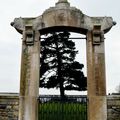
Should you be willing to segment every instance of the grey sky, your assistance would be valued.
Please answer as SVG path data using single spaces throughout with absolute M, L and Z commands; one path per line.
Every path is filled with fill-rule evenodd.
M 0 21 L 0 92 L 18 92 L 19 90 L 19 84 L 20 78 L 19 80 L 20 72 L 20 68 L 21 48 L 21 38 L 22 36 L 18 33 L 10 26 L 10 22 L 12 22 L 13 21 L 15 17 L 36 17 L 42 14 L 44 10 L 54 5 L 57 1 L 58 0 L 1 0 L 0 3 L 0 16 L 1 14 Z M 85 14 L 89 16 L 111 16 L 117 23 L 117 25 L 111 29 L 111 31 L 105 35 L 106 41 L 105 39 L 106 59 L 106 70 L 107 88 L 107 92 L 111 92 L 115 91 L 116 86 L 120 83 L 120 62 L 119 64 L 120 58 L 120 35 L 119 37 L 120 31 L 120 2 L 119 0 L 68 0 L 71 4 L 71 6 L 75 6 L 81 10 Z

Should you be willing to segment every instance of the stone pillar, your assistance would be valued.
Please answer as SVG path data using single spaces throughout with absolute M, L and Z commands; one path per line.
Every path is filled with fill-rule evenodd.
M 104 53 L 105 55 L 104 46 L 104 34 L 101 30 L 101 26 L 97 25 L 96 27 L 95 25 L 93 31 L 88 31 L 87 36 L 87 75 L 88 81 L 87 85 L 88 89 L 88 120 L 107 120 L 107 110 L 106 93 L 106 89 L 105 66 L 105 60 Z
M 39 77 L 40 59 L 40 49 L 39 32 L 37 31 L 33 31 L 32 26 L 25 26 L 25 30 L 23 32 L 22 50 L 21 67 L 21 72 L 20 87 L 19 104 L 19 120 L 38 120 L 38 105 L 39 87 Z

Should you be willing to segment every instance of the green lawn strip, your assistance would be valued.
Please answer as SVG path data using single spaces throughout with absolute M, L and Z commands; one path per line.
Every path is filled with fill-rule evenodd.
M 86 111 L 86 106 L 85 104 L 77 103 L 70 103 L 64 102 L 66 103 L 61 102 L 63 103 L 59 102 L 46 102 L 48 103 L 43 103 L 39 104 L 39 120 L 78 120 L 76 119 L 81 118 L 81 120 L 87 120 L 85 119 L 86 117 L 87 112 L 86 114 L 87 109 Z

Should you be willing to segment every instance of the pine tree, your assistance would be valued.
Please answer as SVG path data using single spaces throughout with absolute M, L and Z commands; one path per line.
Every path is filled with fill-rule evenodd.
M 78 91 L 86 90 L 87 83 L 86 80 L 87 80 L 82 71 L 83 65 L 76 61 L 75 62 L 75 57 L 78 52 L 78 51 L 75 50 L 75 43 L 71 40 L 69 39 L 70 33 L 66 32 L 58 32 L 60 33 L 55 33 L 48 35 L 47 39 L 41 40 L 41 50 L 40 59 L 41 63 L 40 70 L 40 87 L 49 88 L 47 89 L 54 88 L 60 88 L 61 99 L 65 97 L 65 95 L 64 91 L 67 90 L 80 90 Z

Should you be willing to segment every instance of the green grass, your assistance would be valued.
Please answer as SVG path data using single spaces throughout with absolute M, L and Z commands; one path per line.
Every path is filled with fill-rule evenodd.
M 68 103 L 52 102 L 48 102 L 50 103 L 39 104 L 39 120 L 88 120 L 86 119 L 87 113 L 87 109 L 85 104 L 77 103 Z

